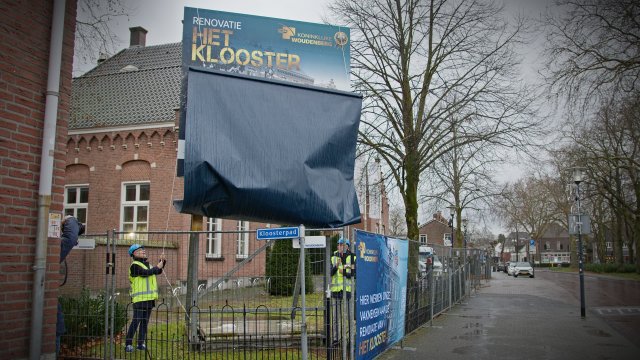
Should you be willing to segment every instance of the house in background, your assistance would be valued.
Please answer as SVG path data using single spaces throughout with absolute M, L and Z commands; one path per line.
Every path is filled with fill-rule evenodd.
M 550 263 L 554 264 L 569 263 L 571 262 L 571 255 L 570 238 L 567 229 L 556 223 L 552 223 L 547 229 L 542 237 L 539 241 L 540 257 L 536 256 L 536 261 L 540 260 L 543 263 Z
M 447 219 L 442 214 L 440 210 L 436 213 L 434 213 L 432 219 L 421 225 L 419 225 L 419 239 L 420 245 L 430 245 L 451 246 L 452 230 Z
M 191 216 L 175 212 L 172 202 L 183 195 L 183 179 L 176 176 L 179 106 L 179 99 L 182 80 L 181 43 L 146 46 L 146 30 L 140 27 L 132 27 L 130 46 L 107 59 L 101 58 L 95 68 L 74 80 L 66 153 L 64 212 L 77 217 L 87 225 L 87 233 L 103 233 L 110 229 L 115 229 L 126 234 L 131 233 L 131 241 L 145 242 L 135 233 L 149 231 L 188 231 L 191 225 Z M 255 241 L 255 229 L 279 225 L 224 219 L 210 218 L 205 220 L 204 231 L 250 231 L 245 233 L 208 235 L 206 241 L 200 242 L 201 263 L 214 262 L 222 269 L 231 269 L 264 244 Z M 354 227 L 383 234 L 388 227 L 388 204 L 384 188 L 379 185 L 377 193 L 368 187 L 358 192 L 364 222 Z M 173 251 L 179 259 L 187 259 L 188 249 L 185 242 L 175 242 Z M 180 266 L 177 278 L 185 279 L 187 274 L 186 266 Z M 263 253 L 251 260 L 263 264 L 265 260 Z M 117 250 L 126 257 L 126 248 Z M 201 267 L 200 272 L 207 272 Z
M 506 243 L 504 246 L 503 259 L 504 257 L 504 253 L 508 252 L 510 255 L 509 261 L 531 261 L 535 253 L 535 248 L 529 247 L 530 241 L 530 237 L 529 233 L 521 232 L 510 232 L 506 237 Z
M 497 244 L 495 248 L 495 256 L 499 257 L 502 252 L 502 261 L 534 261 L 537 263 L 548 263 L 555 264 L 570 263 L 571 251 L 569 233 L 560 225 L 555 223 L 550 225 L 540 239 L 534 239 L 534 246 L 530 245 L 531 238 L 530 234 L 522 232 L 517 233 L 511 232 L 506 237 L 504 247 L 504 251 L 502 251 L 502 244 Z

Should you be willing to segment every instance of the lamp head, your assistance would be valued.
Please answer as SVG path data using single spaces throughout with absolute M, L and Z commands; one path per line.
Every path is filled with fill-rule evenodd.
M 584 181 L 586 170 L 584 167 L 573 167 L 572 170 L 572 179 L 575 184 L 579 184 Z
M 453 217 L 455 213 L 455 208 L 456 210 L 455 206 L 451 205 L 449 206 L 448 207 L 450 214 L 450 216 Z

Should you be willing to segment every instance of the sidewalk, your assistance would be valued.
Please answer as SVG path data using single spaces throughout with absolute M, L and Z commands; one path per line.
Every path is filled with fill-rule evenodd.
M 384 360 L 436 359 L 441 360 L 466 359 L 508 359 L 517 360 L 534 359 L 538 360 L 553 359 L 565 360 L 570 359 L 612 359 L 619 360 L 640 358 L 640 348 L 615 331 L 599 317 L 589 312 L 584 320 L 580 318 L 580 309 L 573 300 L 557 296 L 565 291 L 552 282 L 537 276 L 533 279 L 520 277 L 515 279 L 494 271 L 492 280 L 463 303 L 433 321 L 433 327 L 426 325 L 406 337 L 402 343 L 379 357 Z

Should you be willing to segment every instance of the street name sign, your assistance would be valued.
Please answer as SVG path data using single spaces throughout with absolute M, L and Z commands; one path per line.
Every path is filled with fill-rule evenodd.
M 269 240 L 280 239 L 299 238 L 299 227 L 283 227 L 281 228 L 265 228 L 256 230 L 257 234 L 257 240 Z
M 304 241 L 305 248 L 325 248 L 326 246 L 326 236 L 306 236 L 305 239 L 305 243 Z M 292 246 L 297 249 L 300 248 L 300 239 L 298 238 L 292 240 Z

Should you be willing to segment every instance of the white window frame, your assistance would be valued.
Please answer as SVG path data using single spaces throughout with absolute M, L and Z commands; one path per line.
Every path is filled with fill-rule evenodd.
M 419 234 L 419 241 L 420 245 L 427 245 L 428 237 L 427 239 L 427 234 Z
M 237 229 L 238 233 L 236 247 L 236 259 L 243 259 L 248 257 L 249 249 L 249 234 L 248 230 L 250 230 L 250 223 L 247 221 L 238 220 L 237 223 Z
M 89 190 L 89 184 L 73 184 L 65 186 L 64 192 L 64 209 L 63 211 L 65 215 L 71 215 L 78 219 L 78 209 L 84 209 L 85 215 L 84 221 L 81 219 L 78 220 L 85 224 L 88 218 L 88 205 L 89 203 L 88 198 L 86 203 L 79 202 L 81 189 L 87 189 L 87 193 Z M 75 188 L 77 193 L 76 199 L 76 203 L 69 203 L 67 195 L 70 188 Z M 68 213 L 67 209 L 72 211 L 72 213 Z M 86 195 L 89 196 L 89 194 Z
M 221 249 L 222 235 L 223 234 L 219 232 L 222 230 L 222 218 L 207 218 L 207 231 L 209 232 L 207 235 L 206 251 L 205 258 L 222 258 Z
M 149 199 L 151 196 L 150 185 L 151 185 L 149 181 L 132 181 L 130 182 L 122 182 L 121 189 L 120 223 L 120 231 L 124 232 L 125 230 L 124 212 L 125 207 L 132 206 L 134 207 L 133 222 L 132 222 L 134 231 L 132 231 L 125 235 L 126 238 L 134 240 L 146 240 L 146 235 L 134 235 L 139 224 L 146 224 L 147 230 L 145 231 L 149 231 L 150 207 L 150 200 L 140 200 L 140 185 L 149 185 Z M 136 200 L 132 201 L 126 201 L 126 186 L 136 185 Z M 138 208 L 146 205 L 147 211 L 147 215 L 146 222 L 139 221 L 137 220 Z

